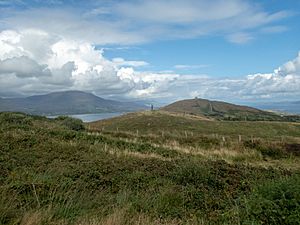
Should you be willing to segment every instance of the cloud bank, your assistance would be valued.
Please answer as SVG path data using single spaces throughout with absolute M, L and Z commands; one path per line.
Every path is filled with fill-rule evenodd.
M 65 90 L 79 90 L 91 92 L 101 96 L 120 98 L 134 98 L 145 99 L 149 98 L 164 101 L 195 97 L 241 101 L 246 100 L 292 98 L 296 99 L 300 97 L 300 54 L 294 59 L 268 74 L 254 74 L 238 78 L 224 78 L 218 79 L 205 75 L 183 75 L 171 73 L 144 71 L 139 70 L 140 67 L 147 66 L 147 62 L 141 61 L 132 61 L 121 58 L 109 59 L 105 58 L 103 50 L 98 50 L 90 42 L 74 40 L 36 29 L 26 29 L 21 31 L 5 30 L 0 33 L 0 88 L 2 97 L 7 93 L 14 95 L 28 95 Z
M 93 92 L 99 95 L 132 96 L 132 97 L 147 96 L 159 90 L 166 82 L 175 79 L 178 75 L 168 74 L 158 74 L 135 72 L 134 67 L 144 66 L 148 64 L 143 61 L 127 61 L 121 58 L 117 58 L 110 60 L 104 58 L 102 50 L 97 50 L 92 44 L 85 42 L 80 42 L 63 38 L 38 30 L 25 30 L 21 32 L 7 30 L 0 33 L 0 91 L 25 95 L 60 90 L 66 90 L 73 89 Z

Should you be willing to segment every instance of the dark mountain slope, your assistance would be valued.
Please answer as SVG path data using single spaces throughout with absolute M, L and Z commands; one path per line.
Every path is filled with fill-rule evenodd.
M 43 95 L 39 95 L 23 98 L 0 99 L 0 111 L 17 111 L 29 113 L 34 114 L 46 114 L 50 115 L 61 114 L 76 114 L 89 113 L 112 112 L 131 111 L 135 111 L 144 108 L 144 106 L 132 103 L 118 102 L 119 101 L 108 100 L 98 97 L 92 94 L 79 91 L 67 91 L 63 92 L 56 92 L 48 94 Z

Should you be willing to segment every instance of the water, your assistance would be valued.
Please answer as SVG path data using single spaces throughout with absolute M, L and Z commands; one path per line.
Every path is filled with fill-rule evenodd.
M 94 121 L 106 119 L 116 117 L 125 114 L 125 112 L 117 112 L 113 113 L 104 113 L 86 114 L 82 114 L 70 115 L 66 115 L 75 118 L 81 119 L 84 122 L 92 122 Z M 50 116 L 47 118 L 55 118 L 59 116 L 57 116 Z

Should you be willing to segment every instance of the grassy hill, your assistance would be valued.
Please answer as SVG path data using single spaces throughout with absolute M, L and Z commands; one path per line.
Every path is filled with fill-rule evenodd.
M 250 122 L 209 121 L 197 116 L 184 116 L 162 112 L 145 112 L 143 113 L 132 113 L 121 117 L 89 124 L 83 124 L 78 120 L 66 117 L 54 119 L 17 113 L 0 113 L 0 224 L 20 224 L 24 225 L 43 224 L 74 224 L 78 225 L 115 224 L 263 224 L 298 224 L 300 220 L 300 174 L 299 137 L 300 127 L 298 123 L 253 122 L 252 126 Z M 242 140 L 237 138 L 242 133 Z
M 246 106 L 237 105 L 219 101 L 212 101 L 204 99 L 194 98 L 196 99 L 191 99 L 179 101 L 176 102 L 161 108 L 161 110 L 171 112 L 196 115 L 201 115 L 218 119 L 223 120 L 237 120 L 242 121 L 240 120 L 251 121 L 300 121 L 300 117 L 294 116 L 281 116 L 277 114 L 269 112 Z
M 66 91 L 64 92 L 55 92 L 43 95 L 32 96 L 25 98 L 14 98 L 0 99 L 0 111 L 16 111 L 28 113 L 33 114 L 51 115 L 74 114 L 94 113 L 109 112 L 115 112 L 134 111 L 145 108 L 143 107 L 145 106 L 127 102 L 121 102 L 104 99 L 89 93 L 78 91 Z
M 108 131 L 137 132 L 144 135 L 161 135 L 162 133 L 176 136 L 177 135 L 184 135 L 187 131 L 190 137 L 192 135 L 199 135 L 212 136 L 217 134 L 221 137 L 222 136 L 229 138 L 236 139 L 240 135 L 247 138 L 261 138 L 273 140 L 281 140 L 282 138 L 297 139 L 300 135 L 300 123 L 295 123 L 272 121 L 220 121 L 211 119 L 201 116 L 197 116 L 186 114 L 171 113 L 163 111 L 145 111 L 143 112 L 131 113 L 118 117 L 89 123 L 89 129 Z

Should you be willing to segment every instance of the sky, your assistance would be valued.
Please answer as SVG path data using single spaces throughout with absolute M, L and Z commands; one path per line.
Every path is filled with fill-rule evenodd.
M 291 101 L 300 100 L 300 1 L 290 0 L 146 0 L 81 0 L 0 0 L 0 97 L 27 96 L 65 90 L 79 90 L 93 93 L 104 98 L 127 100 L 146 100 L 166 103 L 182 99 L 198 97 L 237 103 Z

